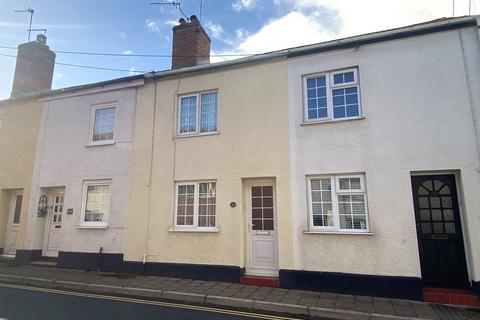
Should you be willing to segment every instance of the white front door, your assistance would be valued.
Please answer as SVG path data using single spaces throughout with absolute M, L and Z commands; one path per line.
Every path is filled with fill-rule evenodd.
M 257 180 L 246 183 L 245 193 L 246 197 L 247 235 L 246 234 L 247 246 L 247 265 L 246 272 L 248 275 L 269 276 L 278 276 L 278 254 L 276 224 L 276 208 L 275 185 L 271 180 Z
M 15 255 L 16 249 L 16 243 L 18 228 L 19 228 L 20 218 L 23 196 L 23 191 L 12 191 L 10 201 L 9 211 L 7 223 L 6 235 L 4 253 L 6 255 Z
M 50 206 L 49 211 L 47 216 L 46 227 L 46 234 L 44 243 L 43 256 L 47 256 L 54 257 L 58 256 L 58 252 L 60 248 L 61 237 L 62 219 L 64 199 L 64 190 L 57 190 L 50 193 Z

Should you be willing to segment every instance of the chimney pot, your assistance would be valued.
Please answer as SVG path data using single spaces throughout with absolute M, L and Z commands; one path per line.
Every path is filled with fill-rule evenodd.
M 47 39 L 45 35 L 41 34 L 38 34 L 36 38 L 36 40 L 37 42 L 45 45 L 46 43 L 46 39 Z
M 187 23 L 185 19 L 184 18 L 180 18 L 179 21 L 180 24 L 183 25 Z
M 191 23 L 197 24 L 201 24 L 200 23 L 197 17 L 195 16 L 197 15 L 192 15 L 190 18 Z

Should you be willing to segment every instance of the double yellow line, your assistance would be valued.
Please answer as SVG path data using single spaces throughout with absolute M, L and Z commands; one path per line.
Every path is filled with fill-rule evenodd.
M 40 292 L 73 296 L 89 298 L 123 302 L 166 307 L 183 309 L 224 314 L 262 319 L 275 320 L 297 320 L 296 318 L 292 318 L 270 315 L 239 311 L 190 305 L 180 304 L 157 301 L 137 299 L 124 297 L 103 295 L 66 291 L 62 290 L 33 287 L 9 284 L 0 283 L 0 287 L 10 288 Z

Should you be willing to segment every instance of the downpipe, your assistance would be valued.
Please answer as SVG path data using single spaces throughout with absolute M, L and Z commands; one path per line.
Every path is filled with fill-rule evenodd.
M 103 247 L 100 247 L 99 252 L 99 257 L 97 269 L 97 272 L 102 272 L 102 265 L 103 251 Z

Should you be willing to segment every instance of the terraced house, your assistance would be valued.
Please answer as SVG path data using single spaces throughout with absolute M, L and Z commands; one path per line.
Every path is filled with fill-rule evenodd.
M 29 144 L 30 157 L 12 163 L 10 155 L 2 153 L 0 160 L 16 169 L 2 170 L 2 211 L 5 249 L 14 229 L 18 228 L 16 259 L 23 262 L 55 256 L 59 267 L 134 273 L 270 285 L 283 287 L 421 300 L 429 300 L 431 287 L 480 290 L 480 216 L 480 132 L 478 126 L 480 107 L 480 47 L 477 17 L 443 19 L 411 26 L 285 50 L 214 64 L 209 63 L 210 39 L 194 15 L 189 22 L 182 20 L 173 30 L 172 70 L 52 91 L 22 100 L 23 108 L 14 109 L 19 100 L 13 98 L 1 103 L 0 115 L 3 119 L 2 144 L 15 146 L 14 137 L 21 132 L 5 122 L 8 109 L 21 119 L 31 103 L 39 106 L 38 141 Z M 28 166 L 31 171 L 21 170 L 23 178 L 14 176 L 20 166 Z M 31 125 L 30 142 L 37 132 Z

